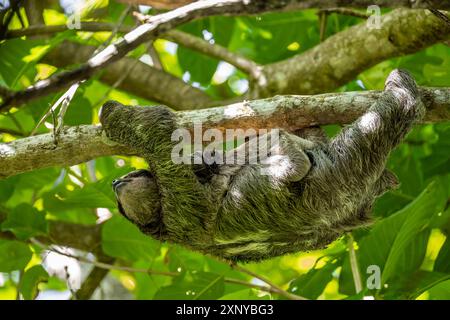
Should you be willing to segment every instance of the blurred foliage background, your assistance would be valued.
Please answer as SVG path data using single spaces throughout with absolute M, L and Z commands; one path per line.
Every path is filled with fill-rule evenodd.
M 295 254 L 244 266 L 248 272 L 231 268 L 228 264 L 174 245 L 162 244 L 143 235 L 132 225 L 118 214 L 115 197 L 110 186 L 112 179 L 136 168 L 147 167 L 142 159 L 134 157 L 105 157 L 72 167 L 42 169 L 0 180 L 0 267 L 0 299 L 72 299 L 88 277 L 99 282 L 85 298 L 110 299 L 285 299 L 289 296 L 261 290 L 265 277 L 289 293 L 313 299 L 450 299 L 450 212 L 449 205 L 450 183 L 450 122 L 417 126 L 391 155 L 388 166 L 400 178 L 401 188 L 380 198 L 373 210 L 377 220 L 373 228 L 352 232 L 364 290 L 357 295 L 349 259 L 348 236 L 336 241 L 325 250 Z M 298 12 L 274 13 L 251 17 L 215 17 L 188 23 L 178 29 L 243 55 L 261 64 L 279 61 L 308 50 L 319 43 L 320 27 L 316 9 Z M 102 45 L 111 36 L 111 32 L 80 32 L 70 30 L 43 38 L 17 38 L 0 42 L 0 84 L 18 91 L 60 70 L 40 60 L 48 51 L 66 40 L 97 46 Z M 216 99 L 228 99 L 244 94 L 248 88 L 247 76 L 230 65 L 162 39 L 153 43 L 165 71 L 204 91 Z M 404 68 L 410 71 L 421 86 L 450 86 L 450 46 L 438 44 L 418 53 L 385 61 L 365 71 L 338 91 L 352 91 L 382 89 L 386 77 L 393 68 Z M 106 99 L 118 100 L 125 104 L 149 105 L 155 103 L 105 84 L 95 75 L 80 87 L 71 103 L 65 118 L 65 125 L 98 124 L 98 109 Z M 97 279 L 93 273 L 95 252 L 86 252 L 66 247 L 50 247 L 37 239 L 48 236 L 49 224 L 55 221 L 87 226 L 101 225 L 101 244 L 104 266 L 96 265 Z M 60 93 L 36 100 L 21 108 L 0 116 L 0 143 L 29 136 L 50 105 L 59 98 Z M 114 1 L 98 0 L 87 8 L 83 20 L 116 22 L 128 6 Z M 46 25 L 66 24 L 69 13 L 67 1 L 54 2 L 43 10 Z M 328 37 L 362 21 L 358 18 L 330 14 L 326 31 Z M 369 289 L 366 285 L 373 265 L 380 266 L 380 288 Z M 128 55 L 151 64 L 151 59 L 142 45 Z M 51 119 L 39 127 L 37 133 L 51 132 Z M 10 24 L 10 30 L 23 28 L 16 14 Z M 327 133 L 334 135 L 341 127 L 337 125 L 326 127 Z M 123 23 L 130 26 L 136 25 L 131 16 L 127 16 Z M 146 14 L 151 8 L 139 7 Z

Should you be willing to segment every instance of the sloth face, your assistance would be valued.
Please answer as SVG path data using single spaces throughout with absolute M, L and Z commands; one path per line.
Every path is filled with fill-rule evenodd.
M 113 181 L 112 186 L 117 198 L 120 213 L 139 226 L 144 226 L 150 224 L 159 218 L 160 206 L 158 187 L 152 174 L 146 170 L 137 170 Z

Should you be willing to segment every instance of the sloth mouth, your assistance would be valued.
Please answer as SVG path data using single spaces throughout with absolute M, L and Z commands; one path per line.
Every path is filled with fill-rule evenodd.
M 121 187 L 125 185 L 127 182 L 123 180 L 117 179 L 112 182 L 112 187 L 114 191 L 115 192 L 117 193 Z

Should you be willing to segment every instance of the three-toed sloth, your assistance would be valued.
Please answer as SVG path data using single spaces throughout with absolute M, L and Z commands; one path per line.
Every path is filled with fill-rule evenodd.
M 116 102 L 106 102 L 102 108 L 100 119 L 108 138 L 114 141 L 131 147 L 149 163 L 149 169 L 135 171 L 113 182 L 120 212 L 143 232 L 159 240 L 181 244 L 194 250 L 232 261 L 255 261 L 295 252 L 322 248 L 348 231 L 371 224 L 371 207 L 376 198 L 399 184 L 395 175 L 384 168 L 390 152 L 425 114 L 425 109 L 415 82 L 406 71 L 394 70 L 387 79 L 384 92 L 365 114 L 331 140 L 305 135 L 301 136 L 282 131 L 276 145 L 271 145 L 268 158 L 262 163 L 227 164 L 197 165 L 177 164 L 170 158 L 174 144 L 170 136 L 178 127 L 176 114 L 165 107 L 129 107 Z M 252 140 L 238 147 L 244 149 Z

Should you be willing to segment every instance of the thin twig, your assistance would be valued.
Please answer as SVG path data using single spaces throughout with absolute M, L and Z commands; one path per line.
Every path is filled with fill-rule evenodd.
M 118 266 L 105 263 L 98 261 L 91 260 L 83 256 L 79 256 L 64 252 L 55 248 L 54 246 L 50 246 L 50 247 L 46 245 L 34 238 L 31 238 L 31 242 L 35 244 L 41 248 L 45 250 L 51 251 L 67 257 L 75 259 L 81 262 L 88 263 L 100 268 L 111 270 L 115 270 L 131 272 L 145 273 L 157 275 L 171 276 L 175 276 L 179 275 L 179 273 L 160 271 L 145 269 L 128 267 L 124 266 Z
M 0 97 L 4 97 L 3 98 L 8 96 L 14 93 L 12 92 L 14 91 L 12 91 L 5 87 L 1 85 L 0 86 Z
M 127 16 L 131 10 L 132 6 L 133 5 L 128 5 L 126 9 L 122 12 L 119 18 L 117 23 L 114 26 L 111 33 L 108 38 L 108 39 L 103 42 L 94 52 L 92 56 L 94 56 L 99 52 L 105 49 L 111 42 L 119 31 L 121 27 L 122 27 Z
M 447 15 L 436 9 L 432 8 L 430 8 L 429 11 L 431 12 L 437 17 L 441 19 L 447 23 L 449 26 L 450 24 L 450 19 Z
M 22 132 L 21 131 L 7 128 L 0 128 L 0 134 L 9 134 L 15 136 L 24 137 L 28 135 Z
M 60 251 L 52 246 L 50 247 L 33 238 L 30 241 L 45 250 L 51 251 L 61 255 L 75 259 L 81 262 L 92 264 L 94 266 L 102 269 L 124 271 L 134 273 L 142 273 L 156 275 L 175 277 L 181 274 L 177 272 L 168 272 L 149 269 L 137 268 L 113 265 L 106 263 L 91 260 L 83 257 Z M 253 272 L 242 267 L 234 268 L 238 271 L 248 274 L 255 278 L 259 279 L 268 285 L 263 285 L 255 284 L 236 279 L 227 277 L 223 280 L 228 283 L 238 284 L 257 289 L 271 293 L 275 293 L 283 296 L 291 300 L 307 300 L 307 299 L 288 292 Z
M 363 19 L 368 19 L 370 16 L 371 15 L 364 12 L 363 12 L 347 8 L 331 8 L 327 9 L 324 9 L 319 11 L 325 13 L 330 14 L 334 13 L 344 15 L 351 16 Z
M 63 124 L 63 118 L 70 102 L 73 98 L 80 84 L 81 83 L 75 83 L 53 104 L 46 113 L 40 120 L 31 133 L 30 136 L 33 136 L 37 130 L 47 118 L 55 112 L 58 107 L 62 104 L 62 107 L 59 114 L 57 124 L 53 127 L 56 127 L 55 130 L 56 133 L 60 132 Z
M 322 42 L 325 40 L 327 23 L 328 19 L 328 13 L 323 11 L 320 11 L 319 14 L 320 32 L 320 42 Z
M 87 180 L 71 168 L 69 167 L 66 168 L 66 169 L 69 175 L 71 175 L 77 179 L 78 181 L 84 185 L 90 184 L 89 183 L 89 181 Z
M 147 51 L 148 51 L 149 54 L 152 60 L 153 66 L 155 68 L 159 70 L 163 70 L 163 66 L 160 58 L 158 53 L 155 48 L 154 43 L 154 41 L 151 41 Z
M 305 298 L 288 292 L 272 282 L 268 279 L 260 275 L 259 275 L 252 271 L 236 264 L 232 264 L 231 267 L 236 270 L 249 275 L 264 282 L 265 283 L 279 294 L 291 300 L 309 300 Z
M 248 59 L 241 55 L 232 52 L 220 45 L 211 43 L 205 40 L 187 33 L 177 30 L 171 30 L 161 36 L 162 38 L 179 44 L 185 47 L 199 52 L 204 54 L 227 62 L 256 79 L 260 74 L 258 70 L 260 66 L 251 60 Z M 134 12 L 133 14 L 137 19 L 143 23 L 146 23 L 152 19 L 152 16 L 142 14 L 138 12 Z
M 111 92 L 121 85 L 126 78 L 131 74 L 140 61 L 139 59 L 136 59 L 126 71 L 118 78 L 116 82 L 114 82 L 112 86 L 110 86 L 107 90 L 97 102 L 92 105 L 96 106 L 102 103 L 108 96 Z M 149 48 L 152 44 L 152 42 L 147 45 L 147 51 Z
M 98 71 L 108 66 L 123 57 L 129 52 L 133 50 L 143 43 L 156 38 L 159 35 L 189 21 L 203 17 L 224 14 L 254 14 L 266 11 L 280 10 L 288 5 L 288 3 L 282 2 L 278 3 L 276 2 L 270 6 L 261 6 L 261 2 L 249 2 L 246 0 L 205 0 L 192 3 L 172 11 L 151 17 L 149 21 L 128 33 L 117 41 L 106 48 L 77 68 L 73 70 L 56 73 L 44 80 L 38 82 L 24 90 L 15 92 L 14 94 L 5 98 L 0 106 L 0 111 L 6 111 L 10 109 L 12 105 L 19 105 L 25 101 L 29 101 L 56 91 L 63 89 L 80 81 L 89 78 Z
M 351 233 L 348 233 L 348 245 L 349 255 L 350 265 L 353 277 L 355 288 L 355 290 L 357 294 L 361 292 L 362 290 L 362 282 L 359 268 L 355 251 L 354 246 L 354 241 L 353 237 Z

